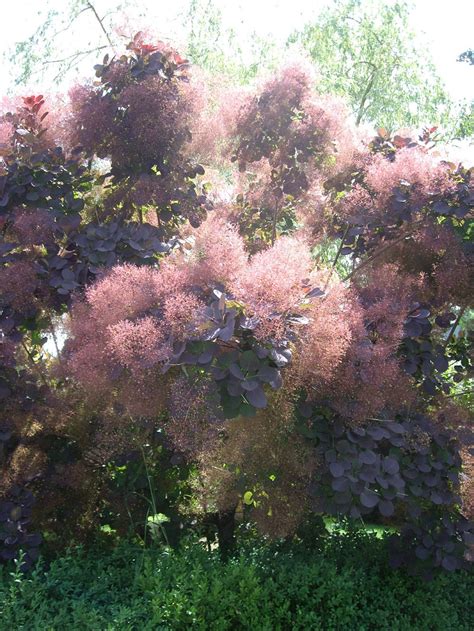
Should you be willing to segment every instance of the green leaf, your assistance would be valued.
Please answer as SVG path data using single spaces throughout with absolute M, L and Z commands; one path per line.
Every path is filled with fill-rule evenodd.
M 244 504 L 248 505 L 252 505 L 253 503 L 253 493 L 250 491 L 246 491 L 243 496 L 243 500 Z

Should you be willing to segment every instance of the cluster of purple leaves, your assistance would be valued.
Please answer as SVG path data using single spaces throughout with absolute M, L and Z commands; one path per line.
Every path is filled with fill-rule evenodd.
M 39 554 L 39 547 L 42 539 L 40 533 L 29 533 L 29 528 L 34 498 L 30 492 L 15 486 L 8 496 L 0 500 L 0 559 L 7 561 L 19 558 L 20 552 L 23 552 L 21 570 L 28 570 L 37 559 Z
M 457 493 L 461 463 L 457 443 L 448 435 L 437 431 L 428 420 L 420 416 L 405 420 L 380 420 L 365 427 L 349 427 L 334 415 L 328 407 L 316 407 L 305 401 L 298 406 L 298 430 L 314 442 L 316 450 L 324 464 L 311 485 L 310 491 L 316 507 L 323 507 L 325 513 L 338 516 L 348 516 L 355 519 L 371 514 L 376 510 L 384 518 L 403 517 L 407 526 L 402 532 L 418 533 L 431 528 L 432 514 L 439 514 L 440 524 L 450 523 L 461 500 Z M 454 548 L 450 544 L 448 554 L 457 558 L 456 562 L 429 555 L 423 561 L 430 559 L 434 565 L 450 569 L 461 567 L 469 538 L 462 535 Z M 443 535 L 439 528 L 440 541 L 454 537 L 454 532 L 450 526 Z M 430 440 L 417 442 L 420 431 Z M 460 518 L 460 523 L 465 524 L 464 533 L 473 527 Z M 416 540 L 416 545 L 421 545 L 420 540 Z
M 38 151 L 38 139 L 41 132 L 37 134 L 31 133 L 19 136 L 21 142 L 14 143 L 9 152 L 4 152 L 2 174 L 0 178 L 0 218 L 4 226 L 4 234 L 8 232 L 9 225 L 14 221 L 16 210 L 20 208 L 46 211 L 51 219 L 51 225 L 59 226 L 61 221 L 66 222 L 79 217 L 84 204 L 80 194 L 89 186 L 90 178 L 86 168 L 82 165 L 78 153 L 67 159 L 60 147 L 48 148 Z M 2 300 L 0 304 L 0 337 L 7 337 L 16 342 L 20 341 L 22 336 L 18 327 L 26 321 L 33 321 L 37 315 L 37 309 L 32 304 L 20 313 Z M 5 240 L 3 234 L 0 240 L 0 265 L 4 266 L 25 259 L 31 259 L 32 251 L 22 251 L 22 244 Z M 47 243 L 48 248 L 56 247 L 51 243 Z M 40 272 L 39 260 L 35 262 Z
M 38 385 L 37 381 L 33 375 L 25 369 L 19 369 L 16 367 L 5 365 L 0 365 L 0 405 L 6 406 L 8 402 L 12 402 L 24 412 L 30 411 L 36 402 L 40 401 L 45 396 L 45 385 Z
M 37 309 L 32 302 L 20 311 L 8 303 L 4 294 L 0 294 L 0 344 L 7 338 L 14 342 L 20 342 L 23 336 L 19 328 L 23 322 L 36 318 L 37 313 Z M 18 244 L 6 242 L 0 236 L 0 267 L 22 259 L 22 255 L 14 251 Z
M 472 230 L 468 227 L 473 225 L 469 218 L 474 206 L 474 199 L 470 180 L 472 176 L 472 170 L 459 165 L 457 169 L 453 168 L 452 178 L 456 185 L 452 191 L 443 194 L 433 193 L 425 206 L 415 203 L 410 195 L 411 185 L 403 180 L 393 189 L 390 205 L 386 208 L 382 218 L 369 222 L 363 212 L 358 216 L 352 218 L 349 225 L 339 226 L 338 235 L 342 240 L 341 254 L 357 257 L 374 251 L 380 244 L 398 236 L 399 229 L 406 222 L 410 222 L 422 211 L 436 221 L 450 221 L 457 232 L 462 231 L 464 239 L 464 249 L 467 253 L 472 252 Z M 422 146 L 426 147 L 435 141 L 431 135 L 438 129 L 434 127 L 423 131 L 418 140 L 396 136 L 392 138 L 383 128 L 368 146 L 373 153 L 381 153 L 388 161 L 394 161 L 397 153 L 401 149 L 415 148 Z M 345 190 L 348 184 L 350 189 L 356 183 L 364 185 L 364 179 L 361 172 L 352 173 L 350 182 L 327 182 L 325 187 L 333 187 L 337 190 Z
M 104 58 L 102 63 L 94 66 L 95 74 L 102 84 L 104 92 L 121 90 L 122 86 L 114 81 L 109 80 L 110 74 L 117 64 L 126 67 L 134 80 L 141 80 L 149 76 L 158 76 L 165 80 L 177 77 L 187 81 L 186 71 L 189 65 L 187 61 L 172 51 L 163 50 L 161 45 L 151 46 L 143 43 L 143 32 L 138 32 L 127 46 L 128 50 L 133 52 L 129 55 L 123 55 L 119 58 L 111 57 L 107 54 Z
M 456 182 L 456 187 L 450 192 L 443 195 L 434 194 L 429 203 L 428 212 L 434 217 L 436 217 L 460 221 L 467 220 L 469 213 L 471 213 L 474 207 L 474 195 L 470 181 L 472 174 L 472 169 L 468 169 L 460 165 L 453 173 L 453 178 Z
M 472 524 L 461 515 L 452 514 L 448 515 L 435 510 L 423 513 L 421 518 L 403 527 L 399 536 L 392 536 L 389 541 L 390 547 L 390 562 L 393 567 L 405 566 L 413 573 L 420 574 L 428 580 L 432 578 L 434 569 L 441 568 L 447 571 L 452 571 L 467 567 L 465 556 L 466 549 L 474 544 L 474 529 Z
M 82 289 L 102 270 L 120 263 L 148 264 L 157 263 L 157 256 L 167 253 L 171 248 L 170 244 L 163 241 L 162 231 L 155 226 L 133 222 L 113 221 L 107 224 L 98 224 L 93 222 L 80 226 L 80 217 L 76 216 L 76 230 L 70 222 L 65 221 L 58 223 L 58 232 L 62 231 L 62 236 L 48 250 L 47 255 L 40 261 L 40 273 L 57 292 L 64 301 L 72 292 Z
M 409 200 L 410 184 L 402 181 L 399 186 L 395 187 L 387 211 L 384 215 L 382 220 L 375 220 L 369 223 L 363 215 L 353 218 L 343 238 L 342 254 L 351 254 L 357 257 L 372 252 L 379 246 L 381 241 L 393 239 L 397 236 L 403 223 L 411 220 L 414 214 L 421 209 L 410 205 Z
M 451 312 L 440 314 L 433 318 L 430 305 L 416 303 L 408 315 L 404 325 L 404 336 L 400 350 L 401 354 L 404 358 L 404 370 L 421 384 L 423 389 L 428 395 L 433 396 L 439 391 L 449 393 L 452 384 L 444 374 L 448 369 L 450 362 L 454 363 L 454 375 L 451 380 L 457 384 L 467 376 L 472 369 L 469 340 L 461 345 L 454 339 L 447 345 L 443 345 L 434 341 L 433 330 L 435 326 L 441 329 L 449 329 L 456 320 L 456 315 Z
M 437 221 L 441 218 L 450 220 L 455 219 L 463 225 L 467 225 L 466 217 L 474 206 L 474 201 L 465 176 L 465 180 L 457 184 L 457 191 L 443 196 L 433 194 L 433 197 L 424 208 L 410 199 L 411 184 L 403 180 L 393 190 L 390 202 L 382 216 L 371 221 L 367 221 L 367 215 L 363 213 L 350 219 L 349 224 L 339 229 L 338 235 L 342 240 L 341 254 L 357 257 L 374 252 L 382 243 L 397 238 L 404 223 L 412 221 L 421 211 L 432 217 Z M 472 248 L 472 243 L 465 242 L 465 250 Z
M 201 328 L 203 332 L 187 342 L 177 343 L 174 348 L 174 353 L 165 369 L 173 365 L 194 366 L 209 373 L 215 381 L 219 390 L 221 407 L 225 418 L 254 415 L 257 409 L 266 408 L 267 402 L 264 386 L 268 385 L 275 390 L 282 386 L 281 369 L 291 361 L 291 353 L 288 340 L 281 340 L 272 344 L 271 340 L 264 344 L 259 343 L 252 334 L 258 324 L 258 319 L 248 317 L 235 307 L 229 307 L 224 293 L 219 290 L 214 290 L 212 300 L 206 309 L 205 314 L 207 321 Z
M 412 148 L 421 146 L 426 147 L 431 143 L 436 143 L 437 139 L 437 127 L 425 128 L 416 140 L 410 137 L 397 135 L 391 136 L 387 130 L 383 128 L 379 128 L 376 135 L 369 144 L 370 151 L 373 153 L 379 153 L 389 160 L 394 162 L 397 151 L 404 148 Z
M 57 147 L 39 152 L 35 152 L 35 142 L 30 145 L 23 147 L 13 155 L 7 156 L 4 165 L 0 179 L 0 217 L 8 213 L 11 206 L 22 204 L 52 210 L 65 214 L 77 213 L 84 207 L 83 201 L 75 194 L 87 185 L 89 177 L 85 168 L 76 157 L 66 158 L 61 147 Z

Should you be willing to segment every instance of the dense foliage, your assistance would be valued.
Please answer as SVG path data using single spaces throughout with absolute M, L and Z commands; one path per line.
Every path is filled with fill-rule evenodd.
M 76 74 L 86 72 L 91 59 L 98 54 L 115 53 L 130 35 L 133 23 L 158 23 L 162 31 L 173 37 L 176 32 L 192 62 L 212 75 L 216 83 L 248 83 L 263 70 L 272 73 L 282 60 L 303 50 L 317 70 L 320 92 L 344 97 L 358 120 L 392 129 L 428 123 L 441 124 L 447 138 L 465 138 L 472 135 L 472 113 L 470 104 L 453 101 L 437 70 L 428 40 L 417 24 L 416 7 L 402 0 L 330 0 L 312 7 L 303 1 L 291 6 L 291 10 L 272 0 L 246 15 L 247 20 L 236 20 L 231 6 L 215 0 L 190 0 L 158 9 L 151 0 L 94 0 L 64 0 L 59 5 L 52 0 L 45 0 L 38 10 L 38 27 L 10 50 L 7 56 L 12 81 L 16 85 L 27 85 L 34 79 L 44 84 L 68 85 Z M 264 12 L 270 17 L 268 28 L 259 23 Z M 468 49 L 458 59 L 470 62 Z M 274 31 L 271 38 L 266 33 L 269 29 Z M 288 19 L 292 13 L 300 19 Z M 127 16 L 125 23 L 122 14 L 125 10 Z M 455 21 L 448 28 L 455 28 Z
M 255 543 L 242 549 L 237 557 L 224 564 L 217 553 L 209 553 L 195 542 L 169 554 L 122 545 L 112 553 L 103 550 L 90 553 L 76 551 L 52 562 L 49 568 L 39 567 L 26 578 L 18 572 L 0 577 L 0 612 L 6 628 L 95 630 L 99 628 L 122 630 L 135 629 L 266 629 L 338 629 L 342 628 L 402 630 L 406 629 L 467 631 L 473 628 L 474 618 L 472 603 L 473 575 L 464 573 L 438 575 L 430 584 L 386 568 L 384 542 L 371 535 L 338 533 L 325 540 L 313 540 L 313 549 L 303 544 L 263 546 Z
M 444 161 L 433 152 L 435 129 L 424 129 L 418 139 L 393 136 L 381 128 L 375 138 L 365 138 L 353 128 L 342 104 L 314 93 L 312 78 L 301 65 L 290 65 L 265 84 L 235 95 L 212 94 L 193 75 L 186 60 L 162 41 L 150 45 L 139 32 L 121 57 L 107 57 L 95 66 L 96 82 L 72 88 L 67 106 L 48 114 L 43 96 L 25 97 L 1 117 L 0 418 L 0 556 L 8 561 L 24 550 L 24 569 L 37 558 L 42 536 L 49 547 L 95 538 L 103 531 L 174 543 L 189 527 L 218 538 L 223 551 L 232 550 L 236 518 L 256 523 L 262 532 L 278 537 L 291 536 L 310 513 L 375 519 L 401 527 L 392 544 L 392 562 L 431 576 L 432 569 L 458 570 L 466 564 L 473 541 L 469 510 L 473 503 L 461 467 L 469 467 L 472 436 L 468 411 L 455 400 L 472 382 L 471 339 L 465 325 L 472 302 L 472 169 Z

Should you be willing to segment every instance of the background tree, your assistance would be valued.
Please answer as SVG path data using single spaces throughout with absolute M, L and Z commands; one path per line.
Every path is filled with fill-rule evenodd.
M 474 50 L 470 49 L 468 49 L 459 55 L 458 60 L 459 61 L 469 63 L 470 65 L 474 65 Z
M 404 2 L 393 3 L 355 0 L 334 0 L 329 9 L 321 14 L 316 22 L 293 34 L 289 39 L 290 43 L 300 42 L 316 65 L 319 75 L 319 87 L 324 92 L 345 97 L 353 110 L 357 124 L 368 122 L 394 130 L 406 126 L 445 123 L 449 121 L 451 103 L 427 51 L 410 25 L 410 12 L 408 4 Z
M 190 0 L 189 5 L 184 14 L 183 27 L 186 32 L 186 48 L 189 58 L 192 62 L 220 80 L 225 77 L 233 83 L 247 84 L 265 69 L 267 70 L 275 68 L 281 55 L 274 44 L 269 38 L 260 36 L 253 32 L 249 38 L 243 41 L 235 29 L 224 26 L 223 11 L 214 0 Z
M 113 52 L 115 46 L 121 40 L 114 31 L 113 26 L 124 6 L 122 2 L 116 2 L 111 6 L 104 6 L 104 1 L 94 2 L 87 0 L 67 0 L 60 8 L 50 3 L 45 3 L 39 10 L 40 23 L 30 36 L 16 44 L 7 57 L 10 63 L 14 64 L 16 71 L 15 84 L 24 85 L 37 80 L 61 83 L 70 72 L 75 72 L 80 64 L 100 51 Z
M 459 116 L 459 123 L 456 135 L 461 138 L 472 138 L 474 135 L 474 100 L 469 103 L 465 103 L 463 108 Z M 468 49 L 459 55 L 457 61 L 467 63 L 472 66 L 474 65 L 474 52 L 472 49 Z

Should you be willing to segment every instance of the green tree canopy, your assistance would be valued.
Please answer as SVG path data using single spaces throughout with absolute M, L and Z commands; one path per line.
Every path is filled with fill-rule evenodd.
M 427 50 L 423 47 L 417 34 L 410 29 L 410 6 L 403 2 L 383 2 L 372 0 L 334 0 L 327 11 L 322 12 L 315 23 L 309 24 L 301 31 L 293 33 L 288 43 L 301 43 L 318 68 L 320 79 L 320 90 L 347 98 L 352 108 L 358 124 L 367 120 L 392 130 L 400 127 L 444 123 L 448 122 L 451 103 Z

